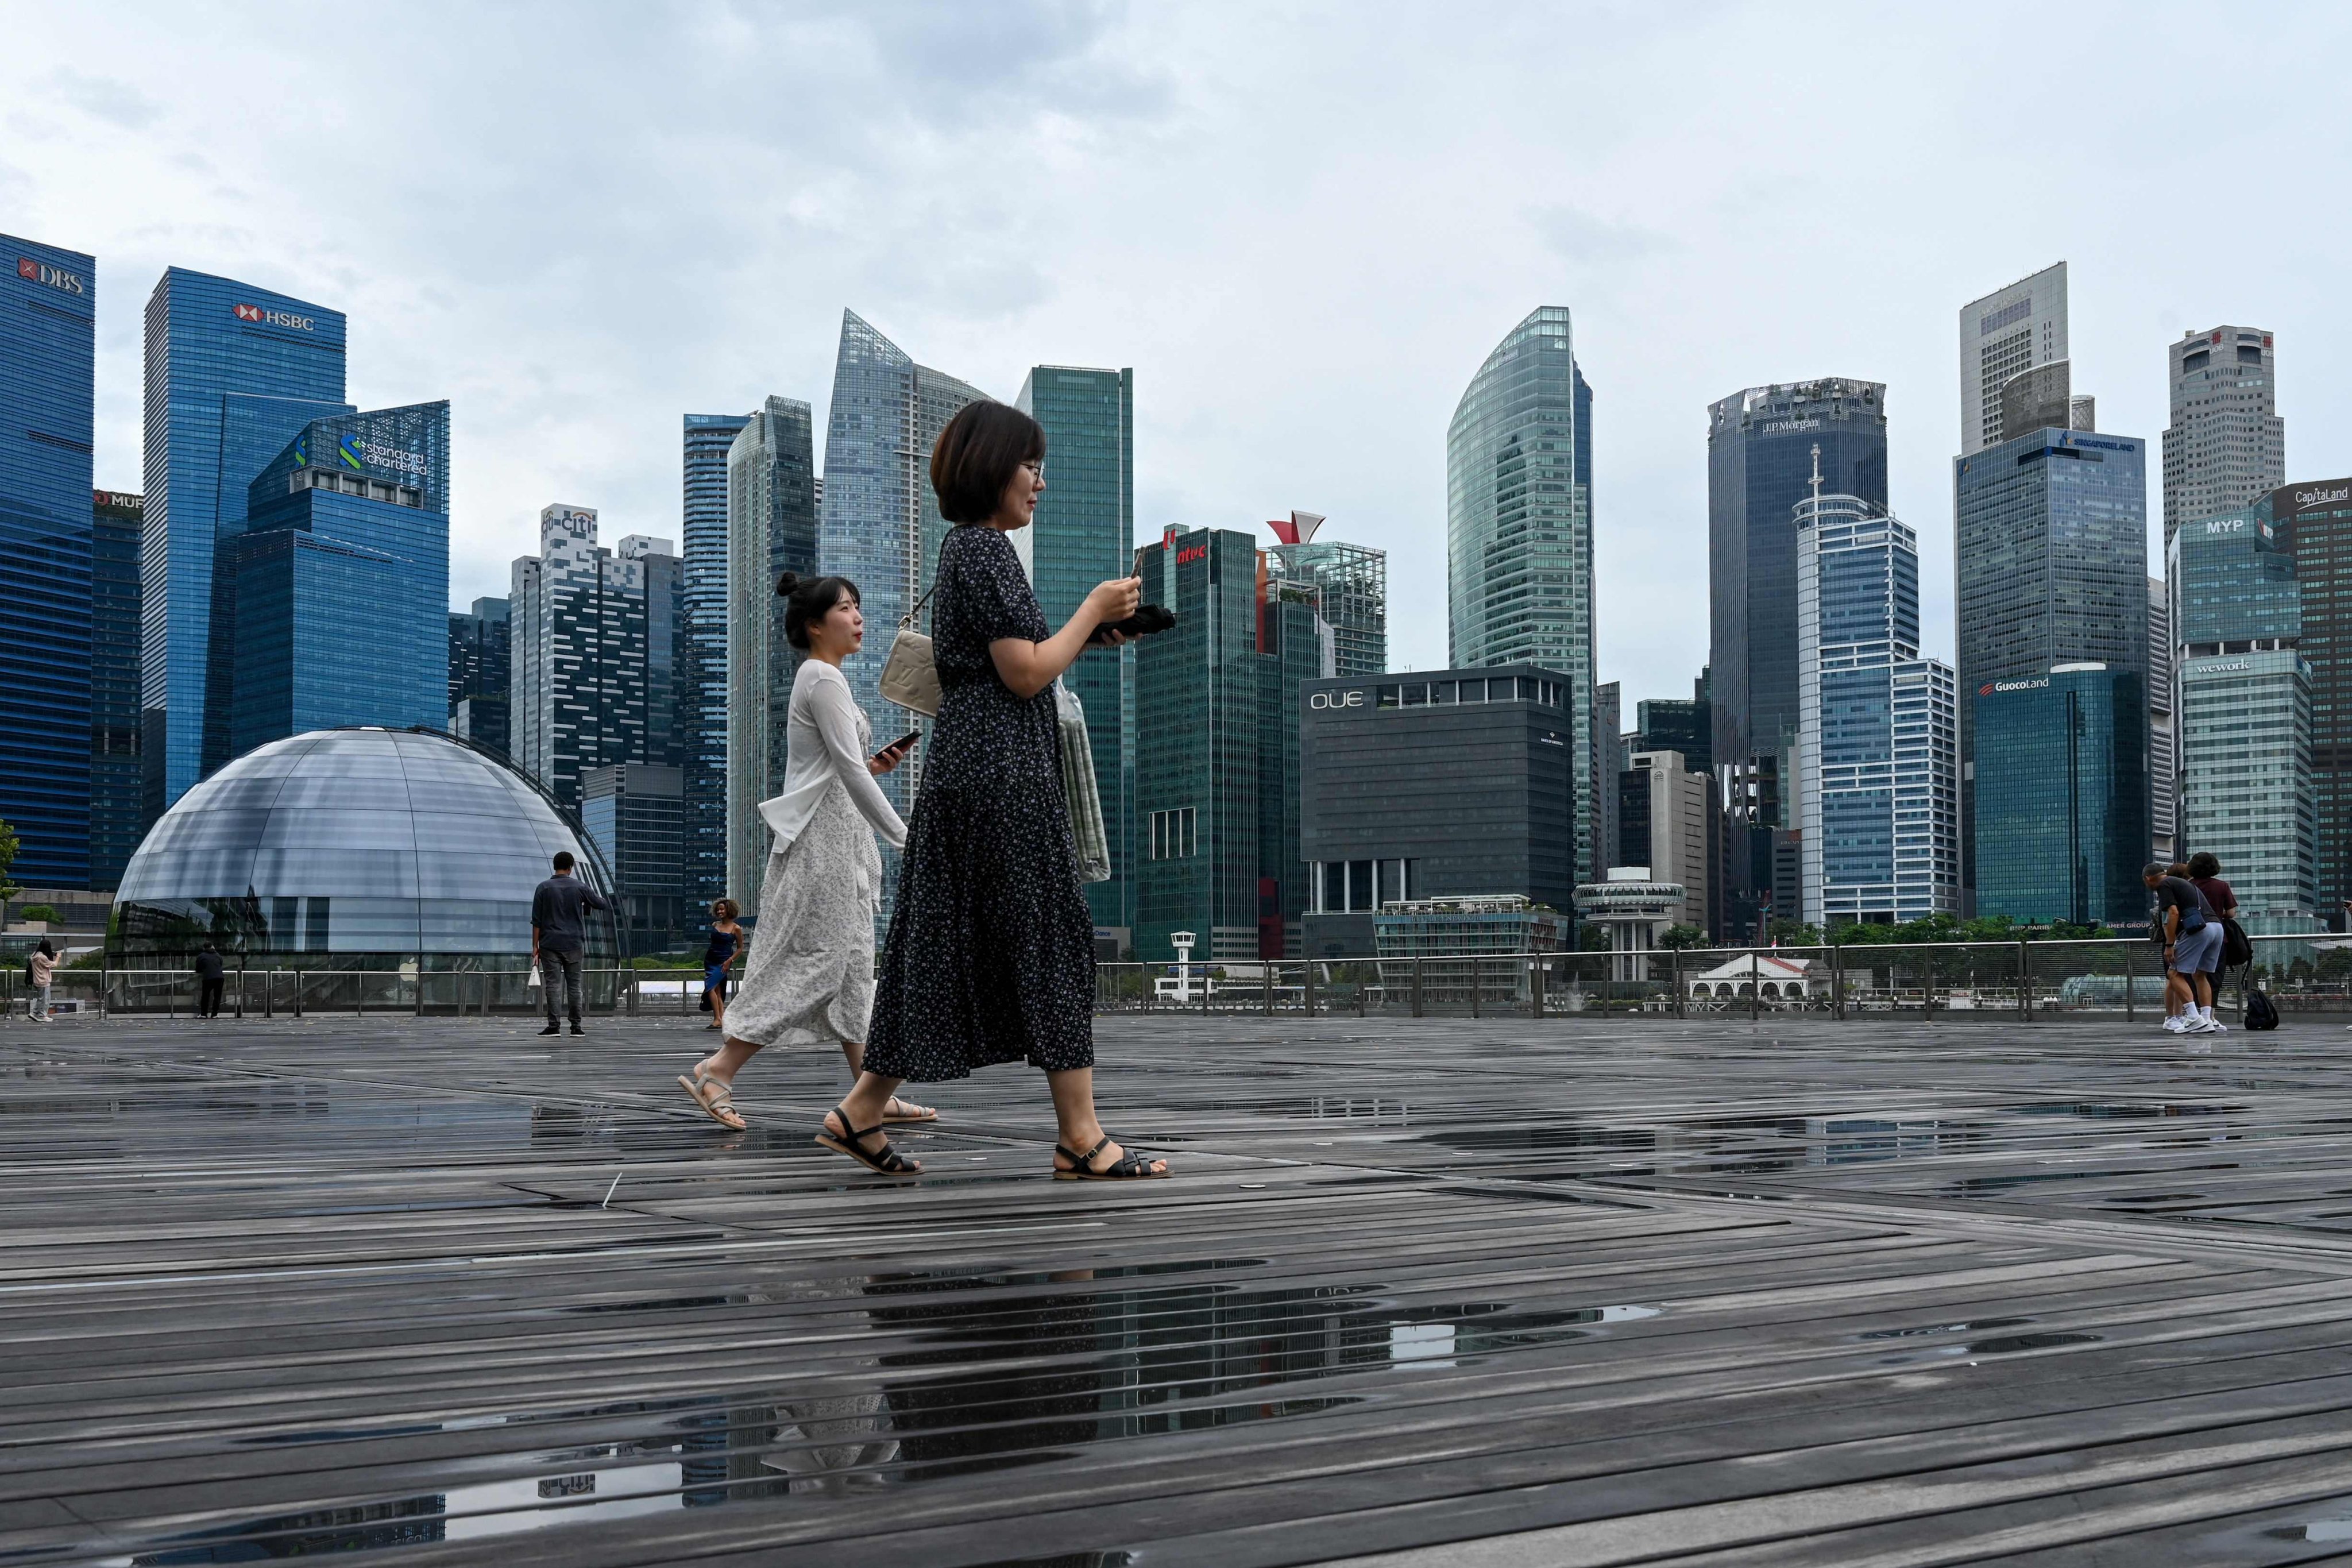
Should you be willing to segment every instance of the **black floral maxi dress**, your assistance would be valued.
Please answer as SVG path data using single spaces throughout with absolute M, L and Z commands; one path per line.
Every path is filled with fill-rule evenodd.
M 926 1082 L 967 1077 L 975 1067 L 1023 1059 L 1048 1072 L 1092 1067 L 1094 969 L 1091 914 L 1082 892 L 1059 767 L 1056 710 L 1051 689 L 1026 700 L 1015 696 L 998 677 L 988 647 L 1001 637 L 1043 641 L 1050 633 L 1010 539 L 991 525 L 959 525 L 942 543 L 933 609 L 933 651 L 944 695 L 925 751 L 921 781 L 910 819 L 892 921 L 887 936 L 864 1067 L 878 1075 Z

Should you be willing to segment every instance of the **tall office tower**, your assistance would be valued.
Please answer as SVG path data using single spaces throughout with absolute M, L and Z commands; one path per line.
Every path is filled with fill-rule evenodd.
M 246 502 L 216 539 L 205 731 L 221 735 L 224 762 L 286 736 L 341 725 L 444 726 L 447 720 L 448 464 L 449 404 L 438 402 L 311 420 L 249 483 Z
M 540 526 L 541 552 L 513 562 L 511 592 L 511 758 L 575 814 L 582 805 L 583 774 L 596 767 L 644 759 L 647 671 L 644 565 L 596 545 L 596 511 L 559 503 L 542 509 Z
M 137 494 L 100 490 L 94 493 L 91 584 L 89 887 L 112 890 L 142 837 L 139 742 L 141 543 L 144 499 Z
M 357 412 L 345 399 L 344 314 L 232 279 L 172 268 L 163 275 L 145 307 L 144 536 L 142 548 L 142 752 L 147 819 L 151 822 L 206 773 L 227 760 L 226 710 L 206 700 L 210 681 L 231 650 L 213 650 L 215 542 L 241 527 L 251 482 L 313 418 Z
M 727 461 L 732 441 L 753 416 L 689 414 L 683 416 L 683 589 L 686 609 L 687 758 L 683 776 L 687 897 L 703 904 L 723 894 L 726 879 L 727 614 L 728 610 Z
M 449 732 L 505 756 L 510 750 L 511 626 L 509 600 L 500 597 L 477 597 L 469 612 L 448 615 L 449 640 Z
M 1133 371 L 1039 365 L 1025 376 L 1015 404 L 1037 420 L 1045 432 L 1047 484 L 1027 534 L 1033 586 L 1049 626 L 1060 627 L 1100 582 L 1130 574 L 1133 558 Z M 1134 875 L 1129 792 L 1132 787 L 1131 650 L 1087 656 L 1072 667 L 1064 682 L 1086 708 L 1093 764 L 1109 843 L 1113 877 L 1086 888 L 1095 926 L 1124 947 L 1132 942 Z
M 1325 516 L 1294 510 L 1288 519 L 1267 521 L 1279 542 L 1266 551 L 1270 569 L 1294 582 L 1314 585 L 1318 613 L 1333 629 L 1337 667 L 1342 677 L 1383 674 L 1387 668 L 1386 607 L 1387 604 L 1386 552 L 1376 548 L 1317 537 Z
M 1592 715 L 1594 691 L 1591 394 L 1574 356 L 1570 310 L 1543 306 L 1529 314 L 1496 347 L 1471 380 L 1452 417 L 1447 433 L 1449 662 L 1459 668 L 1528 662 L 1560 672 L 1573 689 L 1576 880 L 1600 879 L 1608 855 L 1598 836 L 1601 819 L 1591 786 L 1598 759 Z
M 2352 477 L 2283 486 L 2268 500 L 2275 528 L 2293 548 L 2300 593 L 2300 651 L 2310 670 L 2313 718 L 2312 790 L 2318 836 L 2316 848 L 2317 912 L 2340 930 L 2352 895 Z
M 1710 780 L 1689 770 L 1688 760 L 1677 752 L 1640 752 L 1631 754 L 1617 778 L 1619 838 L 1614 865 L 1646 868 L 1650 882 L 1681 885 L 1685 893 L 1675 922 L 1706 930 L 1711 835 L 1715 832 Z
M 1798 724 L 1797 504 L 1810 494 L 1815 447 L 1827 492 L 1854 496 L 1883 511 L 1887 506 L 1886 390 L 1883 384 L 1835 376 L 1748 388 L 1708 406 L 1708 515 L 1710 764 L 1734 781 L 1726 791 L 1730 849 L 1722 870 L 1728 928 L 1742 935 L 1760 933 L 1766 919 L 1796 917 L 1796 825 L 1780 812 Z
M 784 636 L 782 607 L 775 590 L 782 573 L 814 575 L 820 545 L 811 408 L 805 402 L 772 396 L 735 437 L 728 457 L 726 647 L 728 651 L 724 766 L 727 834 L 726 891 L 749 913 L 758 909 L 769 845 L 757 804 L 780 790 L 786 765 L 786 720 L 796 658 Z M 896 625 L 877 619 L 863 580 L 852 575 L 864 596 L 870 639 L 887 643 Z M 887 722 L 879 705 L 866 709 L 877 728 Z
M 20 836 L 14 876 L 29 885 L 77 889 L 91 885 L 92 605 L 95 263 L 88 255 L 18 238 L 0 237 L 15 265 L 0 309 L 0 815 Z
M 986 395 L 961 381 L 919 364 L 854 312 L 845 310 L 828 419 L 818 558 L 822 571 L 848 577 L 859 585 L 869 635 L 864 650 L 843 666 L 854 696 L 879 731 L 900 732 L 914 726 L 908 714 L 880 697 L 879 676 L 901 618 L 931 587 L 938 551 L 947 531 L 929 480 L 929 460 L 939 436 L 958 409 Z M 902 813 L 910 808 L 923 760 L 919 746 L 911 759 L 879 783 Z M 897 854 L 886 846 L 884 889 L 878 919 L 887 925 L 895 891 Z
M 2067 265 L 2062 261 L 1962 307 L 1958 320 L 1961 395 L 1961 455 L 1972 455 L 2002 441 L 2002 389 L 2019 374 L 2068 357 Z
M 1998 392 L 1998 439 L 2007 440 L 2044 428 L 2095 430 L 2095 398 L 2071 391 L 2071 362 L 2061 358 L 2016 374 Z
M 1641 861 L 1625 862 L 1616 858 L 1620 851 L 1620 775 L 1632 766 L 1627 741 L 1622 730 L 1622 688 L 1618 681 L 1597 684 L 1593 699 L 1594 770 L 1590 788 L 1594 804 L 1597 837 L 1602 850 L 1598 858 L 1604 878 L 1609 868 L 1620 864 L 1645 864 Z
M 2318 930 L 2317 823 L 2314 785 L 2312 668 L 2300 649 L 2302 592 L 2292 546 L 2273 530 L 2268 497 L 2259 505 L 2182 524 L 2167 551 L 2177 641 L 2182 847 L 2216 854 L 2238 898 L 2242 921 L 2250 933 L 2295 933 Z
M 1267 572 L 1249 536 L 1231 530 L 1171 531 L 1137 552 L 1146 597 L 1177 612 L 1177 626 L 1135 644 L 1137 913 L 1135 952 L 1148 961 L 1172 956 L 1171 932 L 1192 930 L 1212 960 L 1286 956 L 1307 903 L 1297 836 L 1297 724 L 1303 683 L 1330 674 L 1330 637 L 1306 596 L 1292 596 Z
M 2031 923 L 2138 926 L 2148 918 L 2140 872 L 2148 854 L 2148 787 L 2140 772 L 2145 710 L 2137 675 L 2094 662 L 2059 664 L 2042 675 L 1989 683 L 1972 698 L 1979 745 L 2002 763 L 1979 775 L 1976 791 L 1977 911 Z
M 1639 752 L 1673 752 L 1682 756 L 1685 768 L 1694 773 L 1712 775 L 1712 717 L 1710 694 L 1711 670 L 1706 668 L 1694 681 L 1693 699 L 1644 699 L 1637 703 L 1633 750 Z
M 1956 507 L 1956 633 L 1958 689 L 1969 695 L 1959 710 L 1963 887 L 1974 887 L 1972 779 L 2002 759 L 1979 755 L 1973 743 L 1973 695 L 1990 683 L 2039 677 L 2061 663 L 2092 662 L 2130 672 L 2145 690 L 2148 669 L 2145 444 L 2135 438 L 2043 428 L 1954 459 Z
M 2284 484 L 2284 421 L 2276 413 L 2274 343 L 2272 332 L 2231 325 L 2189 332 L 2168 349 L 2170 422 L 2163 436 L 2163 523 L 2168 544 L 2182 523 L 2253 505 Z
M 1847 921 L 1888 924 L 1958 910 L 1960 904 L 1954 679 L 1949 667 L 1920 656 L 1916 542 L 1913 530 L 1859 497 L 1818 494 L 1797 505 L 1800 728 L 1796 751 L 1802 919 L 1827 930 Z
M 2174 645 L 2167 585 L 2162 578 L 2147 578 L 2148 613 L 2147 660 L 2144 692 L 2148 721 L 2147 773 L 2149 796 L 2147 811 L 2152 853 L 2168 864 L 2176 858 L 2178 834 L 2178 749 L 2174 706 Z
M 658 766 L 683 767 L 688 753 L 690 709 L 682 563 L 671 540 L 631 534 L 621 539 L 615 552 L 622 560 L 637 562 L 644 569 L 644 597 L 646 631 L 646 730 L 642 755 L 631 760 Z
M 582 824 L 613 876 L 625 952 L 634 953 L 670 952 L 687 941 L 690 922 L 686 912 L 683 771 L 677 765 L 633 762 L 592 768 L 583 773 Z

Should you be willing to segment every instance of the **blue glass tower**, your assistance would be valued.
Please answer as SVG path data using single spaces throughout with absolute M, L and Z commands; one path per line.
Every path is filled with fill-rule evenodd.
M 90 887 L 102 889 L 115 889 L 142 837 L 142 789 L 139 755 L 142 497 L 133 493 L 96 491 L 93 508 L 89 834 Z
M 1961 692 L 1974 694 L 1988 683 L 2038 678 L 2059 663 L 2100 663 L 2146 682 L 2148 661 L 2146 443 L 2136 438 L 2051 427 L 2036 429 L 1955 459 L 1957 673 Z M 1962 703 L 1959 715 L 1964 886 L 1974 888 L 1973 780 L 2004 761 L 1975 747 L 1972 700 Z M 2134 768 L 2145 778 L 2146 744 Z
M 207 690 L 217 667 L 210 634 L 215 615 L 214 553 L 221 532 L 243 523 L 252 480 L 316 417 L 355 412 L 345 397 L 345 317 L 341 313 L 233 279 L 173 268 L 161 278 L 145 308 L 144 441 L 145 512 L 142 566 L 142 748 L 148 818 L 157 816 L 209 770 L 226 762 L 231 747 L 225 707 L 207 703 Z
M 2138 677 L 2131 671 L 2083 661 L 2061 665 L 2041 676 L 1981 683 L 1971 698 L 1979 751 L 1999 763 L 1980 771 L 1976 784 L 1977 910 L 1981 915 L 2007 915 L 2021 921 L 2136 926 L 2146 922 L 2147 900 L 2138 874 L 2148 855 L 2148 792 L 2142 770 L 2147 716 Z
M 95 264 L 89 255 L 1 236 L 0 251 L 11 264 L 0 302 L 0 817 L 15 826 L 21 840 L 14 877 L 27 885 L 78 889 L 89 886 L 92 510 Z
M 213 646 L 225 652 L 208 692 L 232 758 L 283 737 L 346 725 L 443 728 L 447 717 L 448 404 L 436 403 L 312 420 L 248 485 L 247 503 L 217 541 L 215 599 L 221 611 L 210 630 Z
M 726 879 L 727 605 L 728 601 L 728 453 L 735 437 L 750 420 L 750 415 L 684 415 L 683 419 L 683 556 L 688 708 L 684 774 L 685 896 L 702 902 L 721 895 Z
M 1037 365 L 1028 375 L 1015 402 L 1043 426 L 1047 438 L 1047 487 L 1038 505 L 1028 542 L 1034 586 L 1049 628 L 1061 626 L 1098 583 L 1129 574 L 1133 559 L 1133 371 Z M 1086 887 L 1096 926 L 1133 933 L 1133 849 L 1129 793 L 1132 786 L 1132 649 L 1116 655 L 1091 654 L 1072 667 L 1064 682 L 1086 707 L 1095 773 L 1110 847 L 1112 878 Z

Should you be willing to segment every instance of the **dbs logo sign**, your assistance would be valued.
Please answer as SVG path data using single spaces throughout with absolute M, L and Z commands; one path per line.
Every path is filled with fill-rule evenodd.
M 87 291 L 84 280 L 79 275 L 51 267 L 35 258 L 20 257 L 16 262 L 16 273 L 21 279 L 48 286 L 70 294 L 84 295 Z

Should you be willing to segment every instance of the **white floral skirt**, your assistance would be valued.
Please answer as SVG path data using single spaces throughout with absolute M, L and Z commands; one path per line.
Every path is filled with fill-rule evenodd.
M 836 783 L 821 801 L 803 832 L 788 847 L 770 854 L 756 925 L 738 994 L 728 1005 L 725 1024 L 728 1037 L 764 1046 L 830 1046 L 866 1039 L 874 1000 L 874 928 L 882 864 L 873 830 L 851 804 L 846 790 Z

